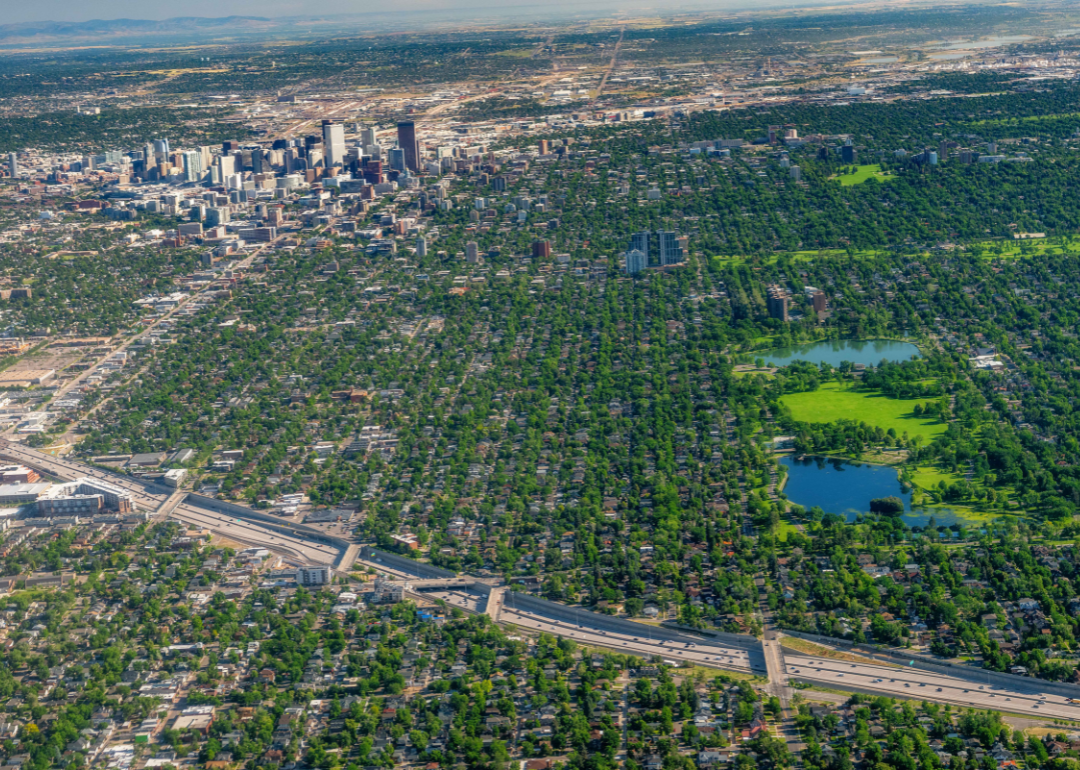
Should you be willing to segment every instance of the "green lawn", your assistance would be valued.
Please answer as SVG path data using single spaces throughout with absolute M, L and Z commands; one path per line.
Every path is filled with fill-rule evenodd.
M 882 172 L 880 166 L 876 164 L 869 165 L 861 165 L 857 167 L 851 172 L 838 175 L 832 178 L 838 179 L 843 186 L 851 186 L 863 183 L 872 178 L 882 181 L 890 179 L 893 175 L 887 172 Z
M 831 382 L 823 385 L 816 391 L 789 394 L 780 399 L 790 409 L 794 420 L 811 423 L 829 423 L 845 419 L 863 422 L 887 430 L 892 427 L 899 437 L 906 431 L 910 437 L 921 435 L 926 443 L 946 430 L 946 425 L 935 420 L 912 416 L 912 411 L 920 399 L 906 400 L 890 398 L 874 391 L 858 390 L 848 390 L 844 384 Z
M 941 469 L 934 466 L 919 466 L 911 475 L 911 481 L 917 486 L 925 490 L 935 489 L 942 480 L 950 484 L 954 484 L 962 478 L 958 475 Z

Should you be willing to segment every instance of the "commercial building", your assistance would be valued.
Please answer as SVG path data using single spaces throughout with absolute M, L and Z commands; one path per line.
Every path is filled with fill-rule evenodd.
M 650 258 L 650 246 L 651 234 L 648 230 L 632 234 L 630 246 L 630 250 L 635 250 L 641 252 L 644 256 L 646 268 L 649 264 Z
M 275 240 L 277 236 L 276 227 L 258 227 L 256 228 L 241 228 L 238 232 L 240 239 L 246 242 L 255 243 L 269 243 Z
M 391 148 L 388 153 L 388 162 L 390 169 L 398 171 L 405 171 L 407 168 L 407 163 L 405 150 L 401 148 Z
M 107 510 L 122 513 L 132 513 L 135 509 L 133 498 L 126 490 L 94 478 L 84 478 L 54 486 L 37 499 L 37 512 L 39 516 L 66 515 L 90 515 Z
M 377 578 L 373 583 L 373 590 L 370 595 L 369 602 L 373 604 L 391 604 L 400 602 L 404 600 L 404 593 L 405 587 L 403 583 L 398 583 L 382 578 Z
M 37 515 L 42 517 L 95 515 L 101 513 L 105 508 L 104 496 L 100 494 L 72 494 L 53 497 L 38 497 L 37 502 Z
M 625 272 L 629 275 L 633 275 L 642 271 L 648 267 L 646 255 L 638 249 L 631 249 L 626 254 Z
M 296 580 L 299 585 L 307 586 L 320 585 L 326 585 L 330 583 L 333 576 L 333 571 L 331 567 L 325 566 L 305 566 L 297 569 L 296 574 Z
M 19 176 L 19 167 L 16 153 L 13 152 L 9 154 L 8 159 L 9 173 L 12 178 Z
M 402 121 L 397 124 L 398 140 L 398 146 L 404 151 L 406 168 L 410 171 L 415 172 L 419 172 L 419 146 L 416 136 L 415 123 L 412 121 Z
M 328 120 L 324 120 L 322 126 L 323 130 L 324 158 L 324 165 L 328 168 L 343 165 L 346 155 L 344 125 Z
M 206 169 L 203 163 L 203 157 L 201 152 L 197 151 L 188 151 L 183 154 L 183 165 L 185 177 L 189 182 L 201 182 L 204 178 L 206 173 Z
M 551 245 L 549 241 L 545 240 L 534 241 L 532 245 L 532 257 L 538 259 L 551 257 Z
M 678 233 L 671 231 L 657 231 L 657 237 L 659 253 L 659 264 L 665 266 L 678 264 L 682 262 L 684 258 L 683 250 Z
M 770 286 L 767 291 L 767 308 L 770 317 L 786 322 L 789 321 L 789 312 L 790 296 L 785 290 L 777 286 Z
M 13 484 L 29 484 L 38 482 L 41 478 L 40 474 L 36 471 L 23 465 L 12 465 L 0 467 L 0 484 L 4 485 Z
M 21 505 L 34 502 L 51 487 L 50 483 L 7 483 L 0 485 L 0 505 Z
M 178 488 L 183 482 L 187 475 L 187 471 L 184 469 L 171 469 L 166 471 L 162 479 L 163 483 L 167 486 L 174 488 Z

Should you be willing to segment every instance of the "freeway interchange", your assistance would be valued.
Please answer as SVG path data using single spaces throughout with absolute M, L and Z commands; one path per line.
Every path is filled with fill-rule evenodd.
M 330 564 L 346 570 L 356 564 L 370 567 L 390 578 L 416 582 L 419 587 L 408 591 L 414 598 L 439 599 L 466 612 L 491 614 L 494 620 L 520 629 L 568 638 L 585 645 L 679 665 L 691 665 L 758 675 L 769 671 L 772 691 L 787 694 L 789 681 L 838 690 L 946 703 L 958 706 L 994 710 L 1036 719 L 1080 720 L 1080 687 L 1073 688 L 1025 677 L 985 673 L 982 669 L 958 667 L 948 675 L 913 666 L 892 666 L 784 651 L 775 636 L 764 643 L 750 636 L 724 635 L 712 639 L 708 634 L 631 622 L 533 598 L 531 609 L 518 605 L 524 600 L 504 601 L 513 595 L 496 580 L 476 578 L 470 587 L 460 578 L 430 579 L 422 564 L 396 557 L 356 559 L 358 546 L 321 539 L 309 529 L 271 522 L 259 512 L 238 513 L 235 507 L 219 512 L 180 491 L 64 458 L 55 457 L 1 438 L 0 457 L 32 467 L 51 477 L 66 480 L 88 476 L 127 490 L 139 507 L 152 513 L 157 520 L 172 518 L 211 531 L 231 541 L 275 552 L 292 564 Z

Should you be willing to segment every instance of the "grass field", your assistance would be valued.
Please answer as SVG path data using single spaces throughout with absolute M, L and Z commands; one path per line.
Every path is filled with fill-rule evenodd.
M 911 479 L 912 483 L 921 488 L 927 490 L 937 488 L 939 482 L 944 481 L 951 485 L 960 480 L 960 476 L 933 466 L 919 466 L 917 470 L 911 474 Z
M 851 186 L 863 183 L 871 179 L 875 179 L 878 181 L 886 181 L 894 176 L 887 172 L 882 172 L 880 166 L 876 164 L 870 165 L 862 165 L 855 167 L 854 171 L 844 174 L 837 175 L 831 178 L 839 180 L 842 186 Z
M 790 409 L 794 419 L 801 422 L 816 423 L 830 423 L 845 419 L 866 423 L 887 430 L 892 427 L 899 437 L 906 431 L 910 437 L 921 436 L 926 444 L 946 430 L 946 425 L 935 420 L 916 417 L 911 413 L 915 405 L 922 401 L 894 399 L 873 391 L 849 390 L 842 383 L 826 383 L 816 391 L 788 394 L 780 400 Z
M 828 647 L 801 638 L 784 635 L 779 639 L 782 646 L 795 650 L 804 654 L 831 659 L 890 667 L 898 667 L 894 665 L 873 659 Z

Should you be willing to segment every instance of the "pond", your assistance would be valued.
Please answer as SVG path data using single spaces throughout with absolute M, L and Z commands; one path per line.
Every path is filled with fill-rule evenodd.
M 948 526 L 955 523 L 965 523 L 962 517 L 947 509 L 912 508 L 910 491 L 904 491 L 895 468 L 857 463 L 831 458 L 800 456 L 785 456 L 780 461 L 788 469 L 788 478 L 783 490 L 790 501 L 807 509 L 817 506 L 826 512 L 844 516 L 850 521 L 860 514 L 868 513 L 871 499 L 893 496 L 903 499 L 905 511 L 901 518 L 909 526 L 925 527 L 933 516 L 937 526 Z
M 890 340 L 876 339 L 874 340 L 831 340 L 797 346 L 777 348 L 750 354 L 756 359 L 761 357 L 765 362 L 781 366 L 786 366 L 796 361 L 807 361 L 816 365 L 827 363 L 836 368 L 844 361 L 868 365 L 877 365 L 883 360 L 894 363 L 921 357 L 918 348 L 912 343 Z

